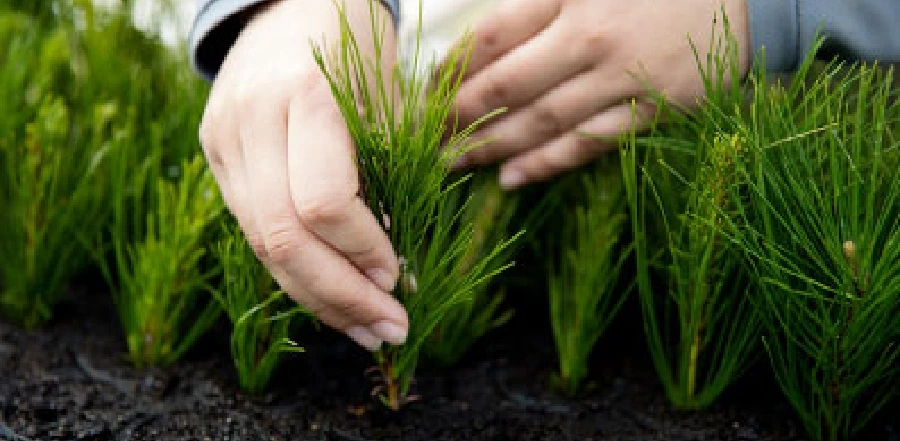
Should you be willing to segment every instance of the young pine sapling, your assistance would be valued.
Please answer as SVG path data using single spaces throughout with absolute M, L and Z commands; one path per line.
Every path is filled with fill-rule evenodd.
M 385 55 L 383 32 L 373 18 L 371 29 L 374 39 L 374 58 L 366 58 L 341 9 L 342 38 L 331 53 L 315 47 L 316 59 L 329 82 L 357 149 L 357 163 L 362 183 L 364 200 L 380 221 L 401 261 L 400 281 L 392 293 L 406 308 L 410 320 L 407 344 L 385 347 L 375 353 L 380 385 L 374 390 L 386 406 L 396 410 L 409 400 L 409 387 L 423 346 L 447 313 L 460 304 L 470 301 L 475 289 L 488 281 L 507 266 L 499 257 L 510 241 L 486 245 L 482 254 L 473 262 L 467 261 L 466 255 L 474 239 L 473 225 L 462 223 L 465 204 L 461 206 L 449 196 L 468 178 L 451 178 L 451 165 L 466 149 L 462 146 L 474 127 L 469 127 L 454 133 L 448 125 L 451 106 L 465 67 L 465 51 L 457 49 L 450 56 L 451 63 L 461 61 L 462 71 L 440 70 L 429 87 L 415 68 L 411 76 L 405 77 L 395 69 L 386 74 L 380 67 Z
M 818 441 L 850 440 L 900 389 L 900 319 L 900 180 L 895 179 L 900 153 L 900 95 L 890 73 L 877 67 L 830 65 L 814 76 L 811 55 L 787 87 L 779 83 L 770 87 L 762 70 L 754 78 L 754 104 L 737 129 L 744 151 L 739 170 L 741 179 L 746 182 L 747 196 L 733 213 L 728 231 L 743 252 L 758 285 L 754 303 L 763 318 L 766 349 L 779 384 L 811 437 Z
M 759 330 L 759 321 L 748 300 L 748 279 L 741 265 L 741 255 L 721 232 L 724 219 L 737 203 L 735 160 L 743 148 L 740 137 L 728 134 L 729 122 L 744 109 L 744 90 L 741 84 L 735 42 L 728 36 L 710 42 L 710 56 L 702 62 L 698 61 L 706 87 L 706 105 L 688 115 L 659 97 L 657 104 L 663 123 L 656 123 L 645 138 L 632 137 L 622 152 L 622 165 L 635 243 L 638 291 L 641 302 L 645 332 L 652 360 L 667 397 L 679 409 L 700 409 L 708 406 L 744 371 L 752 356 Z
M 34 327 L 49 319 L 70 278 L 87 265 L 89 253 L 84 240 L 102 230 L 106 212 L 104 198 L 96 189 L 106 161 L 106 152 L 91 134 L 104 131 L 111 117 L 103 105 L 92 105 L 84 109 L 70 101 L 63 90 L 64 79 L 72 75 L 67 29 L 62 25 L 52 28 L 39 27 L 35 18 L 23 14 L 0 11 L 0 97 L 0 199 L 3 203 L 0 216 L 0 316 L 27 327 Z
M 249 394 L 258 395 L 264 391 L 281 360 L 283 354 L 304 352 L 302 348 L 289 338 L 292 325 L 306 312 L 287 298 L 283 291 L 277 289 L 276 283 L 265 267 L 257 260 L 251 248 L 241 233 L 235 227 L 225 227 L 224 236 L 217 246 L 216 253 L 223 270 L 221 288 L 212 292 L 232 323 L 231 353 L 242 389 Z
M 113 260 L 111 264 L 101 256 L 97 256 L 104 274 L 113 291 L 114 300 L 124 329 L 131 360 L 139 367 L 170 364 L 180 358 L 203 333 L 215 322 L 221 311 L 218 304 L 208 296 L 210 278 L 217 273 L 216 267 L 205 261 L 205 246 L 224 208 L 213 178 L 201 156 L 196 154 L 193 159 L 168 170 L 177 176 L 167 177 L 154 172 L 160 169 L 153 157 L 147 158 L 143 168 L 132 170 L 130 161 L 123 158 L 117 168 L 122 186 L 113 198 L 112 242 Z
M 562 193 L 569 204 L 560 223 L 559 237 L 551 248 L 559 253 L 554 254 L 549 267 L 549 300 L 551 324 L 559 362 L 559 372 L 553 377 L 553 385 L 564 394 L 575 395 L 580 391 L 587 376 L 589 359 L 596 342 L 610 324 L 627 297 L 626 290 L 617 290 L 621 270 L 630 252 L 630 246 L 622 244 L 623 231 L 626 224 L 626 209 L 620 169 L 616 158 L 604 158 L 556 184 L 555 194 Z

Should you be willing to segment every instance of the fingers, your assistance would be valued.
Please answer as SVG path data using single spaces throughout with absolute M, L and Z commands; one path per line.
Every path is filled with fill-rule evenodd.
M 240 134 L 248 176 L 254 176 L 248 183 L 250 190 L 256 227 L 262 239 L 262 248 L 257 253 L 273 274 L 283 289 L 295 300 L 311 309 L 322 322 L 344 332 L 369 349 L 377 348 L 383 340 L 399 344 L 405 340 L 408 321 L 404 309 L 394 298 L 380 290 L 337 251 L 321 241 L 316 235 L 306 229 L 292 199 L 287 170 L 288 117 L 287 105 L 279 106 L 268 100 L 268 105 L 251 111 L 251 120 L 245 123 Z
M 560 22 L 556 22 L 528 41 L 498 59 L 464 82 L 458 94 L 455 104 L 456 114 L 460 128 L 467 126 L 482 116 L 498 108 L 517 109 L 532 102 L 553 89 L 582 73 L 590 71 L 593 66 L 591 59 L 580 59 L 579 52 L 570 44 L 568 35 L 570 31 Z
M 495 60 L 533 37 L 550 24 L 559 13 L 560 6 L 558 0 L 508 0 L 499 3 L 493 10 L 472 32 L 472 48 L 464 78 L 471 76 L 480 71 Z M 460 66 L 456 66 L 458 72 Z
M 629 129 L 644 127 L 648 117 L 653 111 L 653 105 L 646 103 L 637 103 L 633 109 L 631 103 L 618 105 L 590 119 L 572 131 L 539 148 L 532 150 L 510 159 L 500 166 L 500 184 L 505 190 L 514 189 L 527 184 L 546 180 L 559 174 L 585 164 L 599 155 L 615 148 L 615 141 L 600 141 L 598 138 L 613 138 Z
M 545 144 L 576 128 L 580 124 L 612 107 L 622 103 L 626 98 L 635 95 L 634 82 L 623 75 L 614 75 L 599 71 L 592 71 L 583 73 L 557 87 L 531 104 L 503 117 L 492 124 L 476 132 L 472 137 L 472 144 L 483 144 L 483 146 L 467 153 L 457 166 L 487 165 L 532 149 Z M 591 91 L 590 95 L 584 92 Z
M 305 100 L 292 102 L 289 110 L 288 161 L 290 171 L 290 190 L 293 201 L 304 225 L 330 246 L 345 256 L 364 274 L 385 292 L 391 292 L 399 276 L 399 263 L 387 236 L 372 212 L 358 195 L 359 184 L 352 143 L 343 119 L 328 90 L 322 89 L 304 94 Z

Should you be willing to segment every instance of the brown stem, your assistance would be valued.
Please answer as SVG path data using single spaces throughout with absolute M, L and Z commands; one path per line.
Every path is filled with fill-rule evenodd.
M 382 374 L 385 382 L 387 393 L 387 402 L 389 408 L 394 411 L 399 411 L 401 404 L 399 388 L 399 385 L 393 374 L 393 366 L 389 358 L 386 357 L 381 366 Z

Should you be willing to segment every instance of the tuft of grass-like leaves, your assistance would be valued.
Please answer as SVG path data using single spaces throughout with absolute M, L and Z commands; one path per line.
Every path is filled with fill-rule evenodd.
M 620 272 L 630 253 L 631 246 L 622 244 L 622 236 L 627 223 L 624 191 L 618 159 L 604 158 L 558 183 L 570 200 L 561 224 L 561 236 L 552 247 L 557 253 L 549 265 L 549 300 L 551 324 L 559 362 L 559 371 L 553 378 L 553 386 L 567 395 L 576 395 L 581 389 L 588 374 L 588 364 L 594 345 L 612 321 L 627 297 L 627 292 L 618 291 Z
M 457 188 L 449 197 L 463 207 L 459 225 L 472 225 L 472 239 L 465 253 L 459 270 L 464 273 L 487 253 L 492 252 L 496 244 L 505 242 L 518 233 L 512 232 L 519 199 L 518 194 L 505 192 L 500 187 L 496 171 L 478 173 Z M 470 299 L 449 310 L 438 324 L 425 347 L 426 356 L 439 365 L 448 366 L 459 360 L 477 340 L 491 330 L 505 324 L 512 316 L 512 310 L 503 310 L 504 290 L 494 284 L 483 284 L 475 287 Z M 517 240 L 513 246 L 507 246 L 497 258 L 501 261 L 509 261 L 522 240 Z M 454 214 L 449 209 L 447 214 Z
M 900 95 L 890 72 L 875 66 L 829 64 L 816 74 L 810 57 L 789 85 L 778 83 L 769 88 L 763 71 L 754 78 L 754 104 L 733 132 L 743 145 L 738 175 L 746 189 L 746 199 L 734 213 L 726 230 L 743 252 L 758 284 L 755 302 L 765 325 L 765 345 L 778 382 L 812 439 L 830 441 L 848 439 L 859 430 L 900 390 L 900 267 L 900 184 L 895 175 L 900 159 Z
M 0 1 L 0 115 L 0 198 L 5 204 L 0 216 L 0 315 L 30 327 L 50 319 L 54 305 L 66 294 L 66 282 L 90 263 L 95 238 L 108 228 L 112 196 L 123 184 L 113 178 L 112 169 L 122 160 L 132 161 L 134 171 L 145 156 L 177 162 L 185 147 L 196 151 L 196 118 L 207 87 L 193 77 L 186 62 L 154 38 L 136 29 L 126 12 L 93 7 L 92 1 L 48 1 L 34 2 Z
M 383 34 L 373 17 L 371 31 L 374 36 L 374 57 L 367 57 L 357 41 L 341 9 L 342 38 L 328 53 L 322 48 L 315 48 L 316 59 L 327 78 L 357 148 L 357 163 L 364 190 L 364 198 L 387 233 L 395 250 L 402 259 L 400 282 L 392 294 L 407 308 L 410 323 L 407 344 L 385 347 L 374 353 L 381 383 L 375 392 L 386 406 L 396 410 L 409 400 L 409 388 L 422 348 L 438 325 L 454 307 L 470 301 L 476 288 L 486 283 L 508 265 L 499 258 L 512 239 L 485 246 L 474 263 L 466 258 L 474 237 L 474 225 L 462 222 L 467 202 L 461 206 L 452 199 L 452 192 L 468 178 L 452 178 L 450 167 L 465 149 L 462 145 L 475 126 L 452 133 L 448 123 L 452 102 L 461 80 L 461 71 L 441 69 L 428 87 L 415 67 L 411 76 L 404 76 L 395 68 L 386 74 L 380 67 L 384 58 Z M 467 51 L 458 48 L 448 59 L 464 61 Z M 443 149 L 445 136 L 451 148 Z
M 232 322 L 231 353 L 238 375 L 240 386 L 247 394 L 258 395 L 264 391 L 278 366 L 284 354 L 304 352 L 302 348 L 290 339 L 289 335 L 293 323 L 306 312 L 289 300 L 283 291 L 279 290 L 273 278 L 262 263 L 257 260 L 251 248 L 241 233 L 234 227 L 226 227 L 224 237 L 217 246 L 216 253 L 223 270 L 222 289 L 213 291 L 217 300 Z
M 93 152 L 76 144 L 86 140 L 77 127 L 83 123 L 90 130 L 100 130 L 105 123 L 103 115 L 90 121 L 72 110 L 63 98 L 52 91 L 49 78 L 58 70 L 65 71 L 65 52 L 58 53 L 60 40 L 55 37 L 40 42 L 26 32 L 24 37 L 14 37 L 0 58 L 0 113 L 0 195 L 3 205 L 0 214 L 0 315 L 25 327 L 35 327 L 51 318 L 54 306 L 63 295 L 65 283 L 90 261 L 83 239 L 97 233 L 102 227 L 106 212 L 102 195 L 95 190 L 106 156 L 104 151 Z M 28 61 L 38 61 L 27 54 L 34 49 L 44 53 L 46 66 L 39 68 Z M 3 58 L 23 60 L 6 63 Z
M 166 365 L 178 360 L 215 321 L 221 312 L 218 304 L 208 296 L 210 279 L 217 274 L 218 268 L 205 262 L 206 251 L 205 246 L 219 220 L 224 207 L 212 176 L 200 154 L 178 167 L 166 169 L 170 176 L 158 173 L 157 163 L 150 157 L 139 170 L 130 170 L 129 161 L 122 161 L 117 170 L 123 187 L 115 194 L 111 236 L 113 259 L 111 264 L 100 257 L 101 268 L 113 292 L 114 300 L 125 334 L 131 360 L 138 367 Z
M 745 87 L 721 82 L 727 71 L 719 69 L 706 74 L 708 98 L 697 112 L 687 116 L 659 101 L 665 124 L 656 125 L 646 138 L 633 137 L 623 159 L 636 236 L 640 288 L 645 306 L 645 324 L 656 364 L 667 390 L 689 391 L 690 379 L 692 329 L 702 332 L 700 348 L 712 357 L 698 365 L 708 371 L 706 390 L 717 391 L 740 369 L 760 320 L 766 349 L 776 378 L 810 436 L 816 440 L 850 440 L 897 393 L 900 355 L 900 270 L 900 184 L 893 175 L 900 160 L 900 99 L 890 71 L 866 65 L 813 64 L 816 47 L 789 82 L 769 82 L 762 62 L 754 68 Z M 650 307 L 655 286 L 650 276 L 662 273 L 670 296 L 656 296 L 660 302 L 675 298 L 681 332 L 666 332 L 667 316 Z M 735 277 L 747 277 L 750 289 L 743 293 Z M 679 354 L 668 363 L 665 348 L 676 348 Z M 664 240 L 663 253 L 653 253 L 657 241 Z M 703 318 L 702 326 L 689 326 L 693 317 Z M 701 391 L 694 402 L 701 405 L 708 401 Z M 672 344 L 663 338 L 667 335 L 678 336 Z
M 647 137 L 632 137 L 621 153 L 623 174 L 631 213 L 631 225 L 635 239 L 638 289 L 647 341 L 653 363 L 668 399 L 678 409 L 699 409 L 709 406 L 747 367 L 758 339 L 759 321 L 748 299 L 748 278 L 741 262 L 741 254 L 721 231 L 726 219 L 740 201 L 740 193 L 731 191 L 737 181 L 736 162 L 743 147 L 741 139 L 730 134 L 731 113 L 740 113 L 744 107 L 744 90 L 737 67 L 738 54 L 725 19 L 725 36 L 710 39 L 709 58 L 698 61 L 706 89 L 706 104 L 697 111 L 686 113 L 659 97 L 657 104 L 663 123 L 656 122 Z

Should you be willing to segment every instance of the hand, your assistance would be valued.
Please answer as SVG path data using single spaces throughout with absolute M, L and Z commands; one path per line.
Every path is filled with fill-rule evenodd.
M 494 109 L 506 107 L 508 111 L 476 132 L 472 142 L 487 141 L 487 145 L 466 154 L 458 164 L 460 168 L 503 161 L 500 171 L 501 184 L 508 189 L 546 179 L 585 163 L 615 146 L 582 135 L 586 133 L 605 137 L 614 137 L 624 131 L 645 126 L 655 111 L 649 90 L 661 92 L 670 100 L 694 108 L 705 92 L 691 42 L 695 44 L 701 60 L 705 60 L 714 31 L 716 38 L 723 37 L 722 3 L 709 0 L 662 1 L 658 0 L 506 0 L 475 28 L 471 58 L 456 101 L 460 127 L 466 126 Z M 749 65 L 748 33 L 746 0 L 724 0 L 724 8 L 738 45 L 740 74 L 745 75 Z M 633 119 L 632 102 L 636 105 L 636 115 Z
M 225 200 L 256 253 L 282 287 L 291 297 L 314 313 L 323 322 L 343 332 L 368 349 L 374 350 L 384 341 L 398 345 L 406 339 L 409 320 L 401 304 L 390 295 L 399 275 L 399 263 L 386 234 L 358 194 L 360 184 L 354 159 L 355 149 L 327 82 L 312 57 L 311 42 L 334 44 L 340 40 L 339 12 L 332 1 L 282 0 L 269 3 L 255 14 L 230 50 L 214 83 L 201 124 L 200 134 L 203 148 Z M 345 12 L 361 46 L 373 48 L 368 0 L 347 0 Z M 377 5 L 378 20 L 391 29 L 388 12 Z M 386 35 L 384 45 L 394 45 L 393 35 Z M 384 60 L 387 69 L 394 60 Z

